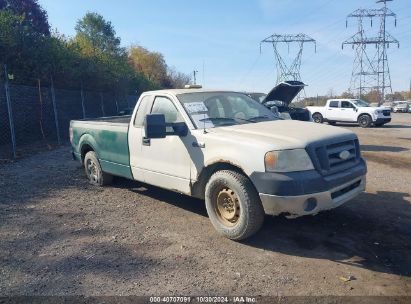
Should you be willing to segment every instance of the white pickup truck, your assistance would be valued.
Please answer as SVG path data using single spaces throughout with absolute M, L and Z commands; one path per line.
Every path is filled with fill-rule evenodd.
M 364 128 L 370 127 L 372 124 L 377 127 L 385 124 L 391 121 L 391 111 L 384 107 L 372 107 L 366 102 L 359 99 L 329 99 L 324 107 L 312 106 L 307 108 L 310 112 L 315 123 L 327 122 L 330 124 L 335 124 L 336 122 L 353 123 L 357 123 Z
M 258 231 L 263 222 L 265 214 L 278 215 L 283 213 L 292 217 L 316 214 L 321 211 L 335 208 L 357 196 L 365 189 L 366 164 L 361 156 L 357 136 L 349 130 L 299 121 L 280 119 L 264 106 L 242 93 L 227 91 L 210 91 L 199 89 L 148 91 L 142 94 L 131 116 L 71 121 L 70 134 L 74 157 L 84 165 L 87 177 L 92 184 L 102 186 L 110 183 L 113 176 L 119 176 L 168 189 L 205 200 L 208 215 L 216 230 L 230 239 L 239 240 L 246 238 Z

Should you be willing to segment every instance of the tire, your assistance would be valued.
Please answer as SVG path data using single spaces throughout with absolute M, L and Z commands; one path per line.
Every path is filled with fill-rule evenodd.
M 359 116 L 358 121 L 359 126 L 363 128 L 367 128 L 371 126 L 372 122 L 372 118 L 368 115 L 366 114 L 364 114 Z
M 317 123 L 322 123 L 323 121 L 323 116 L 319 113 L 314 113 L 312 116 L 314 122 Z
M 207 212 L 211 222 L 218 233 L 232 240 L 243 240 L 255 234 L 261 227 L 264 221 L 265 214 L 258 193 L 249 179 L 245 176 L 236 172 L 228 170 L 223 170 L 217 172 L 212 175 L 206 186 L 205 195 L 205 200 Z
M 103 186 L 107 185 L 111 183 L 113 179 L 113 176 L 109 174 L 102 171 L 100 164 L 96 155 L 94 151 L 91 151 L 87 152 L 84 158 L 84 166 L 86 175 L 88 179 L 91 184 L 99 186 Z

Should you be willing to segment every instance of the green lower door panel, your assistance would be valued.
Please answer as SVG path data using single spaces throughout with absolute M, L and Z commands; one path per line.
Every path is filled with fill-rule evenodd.
M 133 179 L 130 166 L 123 165 L 99 159 L 103 171 L 110 174 L 117 176 L 124 177 L 129 179 Z

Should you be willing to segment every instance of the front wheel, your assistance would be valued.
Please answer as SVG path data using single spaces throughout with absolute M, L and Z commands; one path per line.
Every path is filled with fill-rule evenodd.
M 317 123 L 322 123 L 323 121 L 323 116 L 319 113 L 314 113 L 312 116 L 314 122 Z
M 84 162 L 85 172 L 88 179 L 91 184 L 99 186 L 104 186 L 109 184 L 112 182 L 113 176 L 109 174 L 102 171 L 99 161 L 94 151 L 88 151 L 84 158 Z
M 372 120 L 370 116 L 368 115 L 361 115 L 358 119 L 358 124 L 363 128 L 367 128 L 371 126 L 372 122 Z
M 258 194 L 251 182 L 246 176 L 236 172 L 227 170 L 217 172 L 212 175 L 206 186 L 205 195 L 206 209 L 211 222 L 216 230 L 221 234 L 226 237 L 233 240 L 242 240 L 247 238 L 256 233 L 261 227 L 263 223 L 265 214 Z

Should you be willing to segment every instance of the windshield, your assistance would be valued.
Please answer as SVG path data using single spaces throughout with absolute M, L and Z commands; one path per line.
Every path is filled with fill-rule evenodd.
M 370 105 L 366 102 L 362 100 L 358 100 L 360 99 L 357 100 L 353 100 L 351 101 L 355 106 L 360 107 L 370 107 Z
M 177 97 L 183 105 L 191 119 L 198 128 L 211 128 L 221 126 L 233 125 L 237 124 L 256 123 L 261 121 L 278 120 L 278 117 L 268 109 L 256 101 L 245 95 L 240 93 L 230 92 L 194 92 L 192 93 L 178 94 Z

